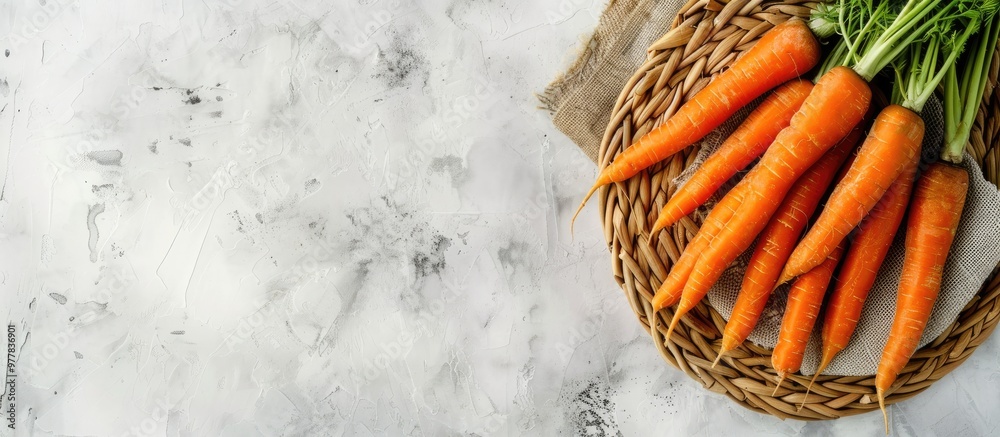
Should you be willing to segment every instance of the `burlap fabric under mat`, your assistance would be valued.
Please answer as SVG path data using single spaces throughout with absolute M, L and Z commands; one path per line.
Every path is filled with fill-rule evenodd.
M 676 1 L 612 0 L 602 15 L 599 25 L 573 65 L 550 85 L 540 97 L 543 107 L 551 112 L 554 124 L 595 161 L 614 103 L 628 79 L 645 59 L 647 47 L 668 30 L 676 12 L 684 3 Z M 954 321 L 965 304 L 972 298 L 1000 260 L 1000 249 L 996 242 L 1000 229 L 1000 191 L 983 178 L 981 170 L 967 153 L 964 164 L 971 176 L 967 204 L 946 270 L 941 293 L 921 342 L 921 347 L 931 342 Z M 900 231 L 865 305 L 861 321 L 849 345 L 831 364 L 824 374 L 859 376 L 874 374 L 891 324 L 895 305 L 895 293 L 903 257 L 903 232 Z M 729 317 L 741 283 L 744 267 L 749 257 L 749 250 L 731 266 L 708 295 L 709 302 L 725 318 Z M 748 340 L 769 348 L 775 345 L 788 289 L 786 285 L 773 294 L 757 327 Z M 932 100 L 921 113 L 927 125 L 924 151 L 925 159 L 933 160 L 940 150 L 943 122 L 940 102 Z M 748 111 L 744 110 L 704 140 L 696 162 L 700 163 L 738 124 Z M 818 322 L 802 365 L 801 374 L 814 373 L 819 360 Z M 679 183 L 696 168 L 696 163 L 679 177 Z

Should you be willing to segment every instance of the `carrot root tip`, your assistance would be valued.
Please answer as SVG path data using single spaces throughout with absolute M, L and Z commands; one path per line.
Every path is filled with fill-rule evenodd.
M 811 391 L 812 386 L 815 382 L 817 377 L 819 376 L 822 369 L 818 369 L 811 379 L 808 385 L 807 384 L 806 399 Z M 803 407 L 800 405 L 799 410 Z M 803 404 L 804 406 L 805 401 L 804 399 Z
M 821 365 L 811 379 L 807 387 L 807 390 L 802 402 L 798 407 L 796 411 L 801 411 L 805 404 L 811 391 L 811 386 L 815 383 L 816 379 L 820 374 L 824 370 L 825 366 L 821 364 Z
M 793 276 L 789 275 L 787 271 L 787 270 L 781 272 L 781 274 L 779 278 L 776 282 L 774 287 L 774 291 L 775 290 L 786 283 L 793 279 Z
M 807 387 L 807 396 L 810 391 L 812 386 L 815 382 L 818 376 L 823 372 L 832 360 L 832 356 L 828 351 L 824 351 L 821 358 L 820 363 L 815 373 L 811 379 Z
M 589 200 L 592 196 L 602 185 L 598 183 L 591 188 L 585 196 L 578 208 L 575 212 L 571 219 L 570 224 L 570 228 L 571 236 L 574 232 L 574 227 L 575 221 Z
M 711 366 L 714 369 L 719 362 L 720 362 L 722 358 L 728 351 L 729 350 L 720 350 L 716 358 L 713 362 Z
M 779 379 L 777 380 L 775 389 L 772 393 L 771 397 L 775 397 L 777 392 L 781 387 L 781 385 L 785 379 L 787 375 L 787 374 L 783 372 L 779 372 L 778 375 Z
M 674 315 L 669 326 L 665 337 L 668 339 L 670 338 L 680 319 L 681 315 L 679 311 L 674 314 Z
M 880 408 L 882 412 L 884 421 L 886 435 L 890 434 L 889 433 L 889 428 L 888 424 L 887 411 L 885 405 L 885 400 L 884 393 L 881 389 L 877 389 L 877 396 Z

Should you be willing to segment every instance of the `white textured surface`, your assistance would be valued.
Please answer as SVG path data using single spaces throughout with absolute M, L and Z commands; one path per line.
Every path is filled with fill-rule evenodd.
M 35 0 L 0 4 L 0 52 L 0 104 L 2 192 L 0 199 L 0 308 L 16 330 L 16 432 L 4 427 L 4 435 L 500 435 L 607 434 L 874 435 L 882 429 L 877 413 L 819 424 L 784 422 L 744 410 L 663 363 L 612 279 L 593 204 L 581 218 L 575 240 L 567 234 L 569 214 L 594 176 L 594 167 L 551 124 L 531 96 L 567 65 L 580 37 L 595 26 L 601 2 L 295 1 L 234 0 L 137 2 Z M 996 435 L 1000 426 L 1000 349 L 994 336 L 957 370 L 920 396 L 891 409 L 893 435 Z

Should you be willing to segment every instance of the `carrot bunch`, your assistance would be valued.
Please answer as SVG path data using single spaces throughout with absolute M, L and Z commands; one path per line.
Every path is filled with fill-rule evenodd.
M 985 91 L 990 64 L 1000 33 L 1000 18 L 994 5 L 992 10 L 984 10 L 978 15 L 973 14 L 962 23 L 970 28 L 985 27 L 961 62 L 947 62 L 944 83 L 945 144 L 938 162 L 930 165 L 918 178 L 911 201 L 906 227 L 905 256 L 898 289 L 896 309 L 888 340 L 880 361 L 875 382 L 877 397 L 883 413 L 888 434 L 888 419 L 885 408 L 885 398 L 899 374 L 916 350 L 940 290 L 943 274 L 953 240 L 958 229 L 968 190 L 969 176 L 961 164 L 974 120 Z M 938 44 L 945 45 L 946 41 L 932 41 L 932 45 Z
M 724 329 L 720 351 L 713 366 L 750 336 L 774 290 L 786 282 L 792 283 L 771 365 L 777 373 L 776 391 L 788 374 L 799 371 L 808 338 L 822 317 L 822 357 L 817 376 L 846 347 L 860 319 L 865 300 L 907 212 L 904 267 L 899 283 L 896 314 L 876 377 L 876 394 L 884 413 L 885 395 L 916 349 L 934 303 L 965 200 L 969 176 L 958 165 L 985 87 L 990 58 L 1000 34 L 997 12 L 1000 2 L 985 0 L 878 2 L 844 0 L 819 5 L 809 26 L 821 36 L 839 35 L 813 84 L 798 77 L 820 64 L 818 41 L 804 22 L 793 19 L 779 25 L 662 124 L 623 152 L 602 171 L 574 215 L 574 220 L 589 198 L 604 185 L 625 180 L 699 140 L 754 98 L 772 91 L 691 178 L 670 198 L 652 227 L 649 240 L 705 203 L 724 183 L 759 157 L 757 164 L 713 207 L 652 298 L 654 310 L 676 305 L 665 337 L 670 337 L 681 319 L 703 299 L 735 259 L 754 245 L 732 316 Z M 925 126 L 919 112 L 942 83 L 945 91 L 946 145 L 941 161 L 918 173 Z M 891 103 L 872 106 L 871 79 L 891 65 L 896 74 Z M 967 40 L 978 44 L 959 61 Z
M 757 43 L 681 107 L 672 117 L 642 137 L 600 172 L 596 182 L 586 195 L 571 220 L 571 226 L 591 196 L 602 186 L 626 180 L 643 170 L 697 142 L 728 119 L 737 111 L 768 91 L 805 73 L 817 65 L 821 57 L 820 44 L 804 21 L 792 19 L 776 26 L 761 37 Z

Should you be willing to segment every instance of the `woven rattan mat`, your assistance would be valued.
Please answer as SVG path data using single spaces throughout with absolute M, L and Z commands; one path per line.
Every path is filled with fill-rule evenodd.
M 554 123 L 602 168 L 625 146 L 667 116 L 751 44 L 765 29 L 789 16 L 806 16 L 814 3 L 801 1 L 734 0 L 722 3 L 711 0 L 685 2 L 611 1 L 598 27 L 570 69 L 551 84 L 540 97 L 543 107 L 551 111 Z M 642 324 L 647 327 L 665 360 L 701 382 L 710 390 L 727 395 L 746 408 L 784 418 L 829 419 L 873 410 L 871 377 L 821 377 L 809 397 L 803 392 L 807 378 L 797 375 L 773 396 L 775 375 L 770 366 L 770 350 L 749 343 L 716 368 L 710 366 L 718 351 L 717 341 L 725 320 L 705 302 L 686 318 L 670 340 L 663 338 L 665 323 L 672 315 L 669 309 L 654 314 L 649 304 L 652 293 L 699 226 L 699 216 L 683 220 L 654 250 L 634 241 L 676 187 L 673 180 L 695 161 L 697 148 L 683 152 L 626 182 L 602 190 L 598 203 L 603 217 L 605 236 L 612 254 L 612 271 Z M 917 394 L 965 360 L 992 331 L 1000 317 L 1000 280 L 995 271 L 952 324 L 931 344 L 917 352 L 894 386 L 889 404 Z M 1000 101 L 991 84 L 975 125 L 968 150 L 988 180 L 996 185 L 1000 148 L 994 147 L 1000 126 Z M 992 76 L 996 78 L 999 61 L 994 57 Z

